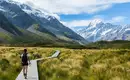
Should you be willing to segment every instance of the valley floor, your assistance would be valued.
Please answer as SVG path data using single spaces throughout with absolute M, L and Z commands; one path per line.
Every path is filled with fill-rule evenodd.
M 57 58 L 51 59 L 47 59 L 38 62 L 38 66 L 39 70 L 40 80 L 130 80 L 130 50 L 128 49 L 103 49 L 99 50 L 91 49 L 74 49 L 56 48 L 51 48 L 33 47 L 27 47 L 28 51 L 29 54 L 30 52 L 31 58 L 32 59 L 34 59 L 43 57 L 47 57 L 53 54 L 55 50 L 60 50 L 61 52 L 60 56 Z M 15 79 L 21 70 L 20 58 L 19 57 L 24 47 L 0 47 L 0 80 L 15 80 Z

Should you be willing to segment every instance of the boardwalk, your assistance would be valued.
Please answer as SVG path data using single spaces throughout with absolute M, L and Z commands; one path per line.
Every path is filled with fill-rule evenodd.
M 39 60 L 43 60 L 45 58 L 40 58 L 42 59 L 31 60 L 31 64 L 28 68 L 28 74 L 27 72 L 28 76 L 28 79 L 26 80 L 39 80 L 38 70 L 37 65 L 37 61 Z M 58 56 L 60 53 L 60 51 L 58 50 L 50 57 L 46 57 L 49 58 L 54 58 L 58 57 Z M 17 80 L 24 80 L 23 74 L 22 70 L 16 79 Z
M 38 72 L 37 65 L 37 61 L 35 60 L 31 60 L 31 64 L 28 68 L 28 79 L 26 80 L 39 80 L 38 77 Z M 16 79 L 17 80 L 24 80 L 23 74 L 22 70 Z

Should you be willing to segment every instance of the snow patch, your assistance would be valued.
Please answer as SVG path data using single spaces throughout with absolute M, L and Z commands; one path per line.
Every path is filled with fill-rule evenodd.
M 104 35 L 107 35 L 105 34 L 109 32 L 113 29 L 109 29 L 101 33 L 102 37 Z
M 98 26 L 96 25 L 102 22 L 102 20 L 100 19 L 95 19 L 91 21 L 89 25 L 93 27 L 94 27 Z
M 2 7 L 0 5 L 0 11 L 5 12 L 7 11 Z
M 130 31 L 130 28 L 126 28 L 128 29 L 125 29 L 125 31 Z

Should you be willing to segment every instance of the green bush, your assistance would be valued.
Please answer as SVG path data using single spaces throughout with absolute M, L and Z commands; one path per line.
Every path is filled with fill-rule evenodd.
M 0 67 L 2 71 L 5 71 L 10 65 L 9 61 L 7 59 L 4 59 L 0 60 Z

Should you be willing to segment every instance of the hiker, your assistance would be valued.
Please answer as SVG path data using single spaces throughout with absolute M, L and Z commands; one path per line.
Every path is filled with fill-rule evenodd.
M 25 79 L 27 79 L 27 73 L 28 65 L 32 63 L 30 63 L 29 54 L 27 53 L 27 49 L 24 49 L 23 54 L 21 56 L 22 65 L 23 69 L 23 74 Z

